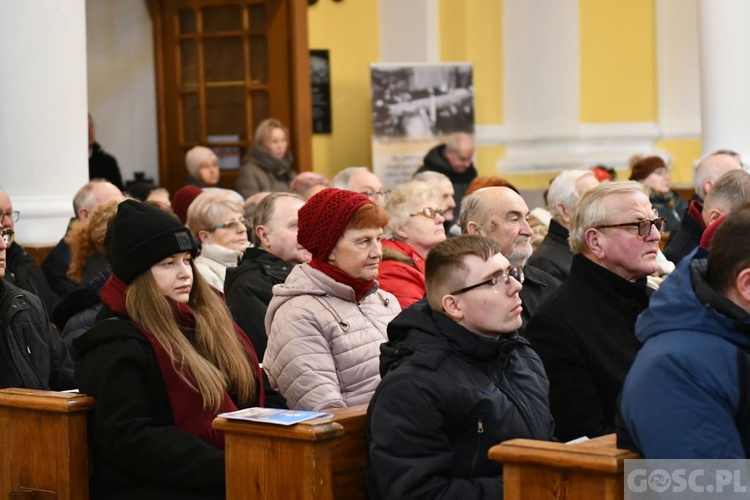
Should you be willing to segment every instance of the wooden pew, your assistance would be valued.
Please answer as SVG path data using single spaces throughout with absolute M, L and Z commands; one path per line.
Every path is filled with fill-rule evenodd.
M 344 409 L 326 410 L 334 414 L 333 418 L 312 420 L 287 427 L 268 424 L 231 420 L 220 417 L 214 420 L 214 427 L 225 432 L 227 469 L 227 498 L 233 500 L 257 499 L 262 500 L 365 500 L 365 468 L 367 457 L 365 432 L 366 404 Z
M 88 498 L 88 480 L 89 474 L 86 417 L 94 403 L 93 398 L 81 394 L 21 389 L 2 389 L 0 393 L 0 498 L 20 500 L 84 500 Z
M 617 449 L 615 433 L 584 442 L 568 445 L 560 443 L 522 439 L 509 440 L 491 448 L 489 452 L 490 459 L 503 463 L 504 485 L 504 500 L 541 499 L 572 499 L 622 500 L 624 495 L 623 471 L 625 459 L 634 459 L 641 458 L 637 454 L 627 450 Z
M 227 478 L 227 498 L 231 500 L 256 499 L 312 499 L 319 500 L 340 499 L 365 500 L 364 471 L 366 460 L 365 423 L 366 405 L 332 411 L 334 418 L 313 420 L 288 427 L 216 418 L 214 426 L 226 432 Z M 87 413 L 94 405 L 94 399 L 83 394 L 19 389 L 1 389 L 0 394 L 0 499 L 29 500 L 86 500 L 88 496 L 89 462 L 87 438 Z

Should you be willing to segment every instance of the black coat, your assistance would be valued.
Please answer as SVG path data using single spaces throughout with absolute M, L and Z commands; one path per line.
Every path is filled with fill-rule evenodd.
M 96 398 L 96 407 L 89 419 L 89 437 L 93 458 L 93 476 L 91 482 L 91 498 L 111 498 L 139 500 L 149 498 L 176 499 L 223 499 L 225 486 L 225 460 L 223 451 L 176 427 L 164 380 L 155 353 L 149 342 L 129 320 L 117 317 L 105 306 L 98 324 L 73 342 L 76 350 L 75 373 L 79 390 Z
M 41 267 L 45 277 L 50 287 L 59 297 L 63 297 L 77 288 L 78 285 L 66 275 L 72 259 L 72 253 L 70 247 L 63 237 L 49 253 L 42 263 Z
M 473 334 L 444 315 L 432 311 L 424 298 L 401 313 L 388 325 L 389 342 L 381 346 L 381 381 L 369 405 L 367 428 L 369 457 L 367 485 L 370 500 L 386 498 L 435 499 L 502 499 L 502 466 L 487 457 L 488 449 L 501 441 L 514 438 L 551 439 L 554 425 L 548 406 L 548 383 L 540 360 L 524 338 L 513 332 L 495 340 Z
M 523 303 L 522 320 L 523 321 L 522 332 L 524 331 L 530 320 L 542 304 L 561 284 L 561 282 L 544 271 L 531 265 L 525 265 L 524 270 L 525 278 L 522 289 L 520 293 L 520 297 Z
M 613 432 L 617 398 L 627 373 L 640 346 L 634 335 L 636 317 L 648 306 L 648 292 L 645 278 L 631 283 L 579 254 L 574 257 L 570 277 L 536 313 L 524 333 L 543 361 L 550 383 L 550 406 L 556 422 L 556 437 L 564 441 L 583 436 L 593 437 Z
M 663 252 L 666 258 L 676 265 L 683 258 L 699 246 L 705 228 L 705 224 L 702 218 L 702 203 L 698 201 L 693 201 L 689 207 L 685 211 L 680 222 L 673 230 Z
M 562 282 L 568 278 L 573 259 L 573 255 L 570 249 L 568 241 L 569 235 L 569 230 L 553 219 L 550 222 L 548 233 L 528 261 L 528 264 L 541 269 Z
M 51 289 L 40 267 L 37 266 L 34 258 L 30 255 L 18 244 L 14 241 L 7 249 L 6 254 L 6 269 L 5 280 L 24 290 L 28 291 L 40 298 L 44 304 L 48 312 L 52 310 L 58 299 L 57 295 Z
M 123 190 L 124 185 L 119 167 L 115 158 L 104 151 L 99 144 L 95 142 L 92 147 L 92 152 L 89 158 L 89 179 L 104 179 L 115 185 L 118 189 Z
M 16 287 L 0 279 L 0 388 L 15 387 L 48 390 L 65 390 L 74 388 L 73 364 L 67 349 L 49 321 L 45 310 L 39 298 L 29 292 Z

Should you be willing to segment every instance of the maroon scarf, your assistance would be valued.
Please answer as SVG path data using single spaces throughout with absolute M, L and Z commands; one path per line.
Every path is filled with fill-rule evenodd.
M 154 351 L 166 389 L 176 427 L 220 449 L 224 449 L 224 434 L 212 428 L 212 423 L 217 414 L 238 410 L 226 391 L 218 412 L 203 407 L 203 400 L 200 394 L 186 383 L 179 375 L 177 371 L 182 369 L 178 363 L 176 370 L 173 366 L 168 353 L 158 342 L 153 334 L 140 325 L 133 323 L 149 342 Z M 112 274 L 100 291 L 100 296 L 105 305 L 118 315 L 127 316 L 125 301 L 127 285 Z M 242 330 L 235 324 L 235 332 L 246 351 L 256 379 L 256 403 L 262 407 L 264 400 L 261 372 L 255 351 Z M 177 314 L 181 328 L 195 328 L 195 317 L 189 306 L 168 299 Z M 187 378 L 192 380 L 192 374 L 186 373 Z
M 312 267 L 322 272 L 331 278 L 338 282 L 349 286 L 353 288 L 355 293 L 355 298 L 357 302 L 361 301 L 367 292 L 374 286 L 375 280 L 365 281 L 354 277 L 337 267 L 319 260 L 318 258 L 313 257 L 309 264 Z

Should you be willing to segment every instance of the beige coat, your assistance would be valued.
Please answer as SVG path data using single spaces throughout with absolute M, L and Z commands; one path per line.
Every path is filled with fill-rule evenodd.
M 357 304 L 352 288 L 336 281 L 305 263 L 295 267 L 283 285 L 276 285 L 273 290 L 274 296 L 269 305 L 265 320 L 268 342 L 263 364 L 272 386 L 284 396 L 290 408 L 315 411 L 368 403 L 380 381 L 379 368 L 379 345 L 387 341 L 386 326 L 400 311 L 399 303 L 393 295 L 375 287 Z

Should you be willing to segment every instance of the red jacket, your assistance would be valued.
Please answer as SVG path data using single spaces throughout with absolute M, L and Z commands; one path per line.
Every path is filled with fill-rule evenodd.
M 383 239 L 382 244 L 384 256 L 379 268 L 377 280 L 382 289 L 395 295 L 403 310 L 423 297 L 425 293 L 425 280 L 424 276 L 425 266 L 424 258 L 412 247 L 405 243 L 393 240 Z

